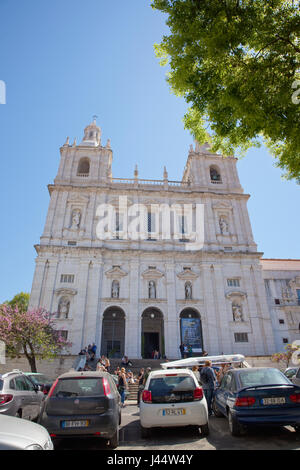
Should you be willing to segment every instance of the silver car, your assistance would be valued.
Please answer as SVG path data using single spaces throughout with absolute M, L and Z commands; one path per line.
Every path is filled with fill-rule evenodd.
M 0 415 L 0 450 L 53 450 L 53 444 L 49 435 L 49 434 L 45 428 L 37 424 L 22 419 L 4 415 Z
M 295 374 L 292 378 L 291 380 L 295 385 L 300 386 L 300 367 L 299 367 Z
M 39 386 L 35 384 L 24 374 L 21 371 L 15 370 L 0 376 L 0 416 L 4 414 L 30 420 L 36 420 L 40 412 L 42 400 L 44 399 L 44 395 Z

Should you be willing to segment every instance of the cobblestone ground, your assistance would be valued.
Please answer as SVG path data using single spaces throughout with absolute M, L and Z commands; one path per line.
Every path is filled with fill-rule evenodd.
M 227 420 L 224 418 L 211 417 L 210 422 L 210 435 L 204 439 L 194 429 L 186 428 L 158 429 L 154 430 L 152 436 L 147 439 L 142 439 L 140 435 L 139 418 L 139 409 L 135 404 L 130 403 L 122 410 L 122 422 L 120 430 L 120 445 L 117 451 L 154 450 L 161 451 L 165 450 L 169 451 L 184 450 L 194 451 L 199 450 L 294 450 L 300 450 L 300 434 L 297 434 L 291 427 L 279 428 L 256 428 L 248 431 L 246 435 L 239 437 L 232 437 L 229 431 Z M 73 449 L 80 450 L 98 450 L 107 448 L 105 444 L 101 439 L 94 439 L 90 440 L 78 439 L 73 439 L 62 441 L 55 443 L 55 450 Z

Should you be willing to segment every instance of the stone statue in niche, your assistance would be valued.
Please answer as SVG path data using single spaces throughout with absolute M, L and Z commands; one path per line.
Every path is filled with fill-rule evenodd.
M 62 297 L 59 302 L 58 311 L 58 317 L 67 319 L 69 315 L 70 303 L 69 299 L 65 297 Z
M 118 281 L 114 280 L 112 283 L 111 296 L 113 298 L 119 298 L 119 296 L 120 286 Z
M 154 281 L 150 281 L 149 284 L 149 299 L 155 299 L 156 297 L 156 286 Z
M 192 284 L 190 282 L 186 282 L 185 285 L 185 299 L 192 299 Z
M 233 303 L 232 306 L 233 320 L 237 322 L 242 321 L 244 321 L 243 317 L 242 306 L 236 303 Z
M 80 225 L 81 217 L 81 213 L 79 209 L 75 209 L 72 213 L 71 226 L 72 229 L 79 229 Z
M 228 224 L 227 220 L 222 216 L 221 216 L 219 220 L 219 223 L 221 234 L 226 235 L 229 233 Z

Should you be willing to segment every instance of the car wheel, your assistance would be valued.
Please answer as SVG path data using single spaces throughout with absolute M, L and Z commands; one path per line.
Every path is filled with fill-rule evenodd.
M 216 417 L 223 417 L 223 415 L 218 408 L 214 399 L 212 406 L 213 412 Z
M 144 438 L 149 438 L 151 435 L 151 429 L 149 428 L 145 428 L 141 426 L 141 437 Z
M 240 436 L 241 434 L 241 428 L 239 424 L 230 411 L 228 411 L 228 418 L 229 428 L 232 436 Z
M 118 447 L 119 443 L 119 427 L 117 427 L 116 431 L 113 436 L 109 439 L 108 443 L 108 447 L 111 449 L 114 449 Z
M 209 435 L 209 426 L 207 422 L 205 425 L 200 426 L 201 435 L 204 437 Z

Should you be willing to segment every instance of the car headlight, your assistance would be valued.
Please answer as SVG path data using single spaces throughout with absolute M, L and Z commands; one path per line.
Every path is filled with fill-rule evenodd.
M 36 444 L 33 444 L 25 448 L 25 450 L 43 450 L 43 449 L 40 445 Z

